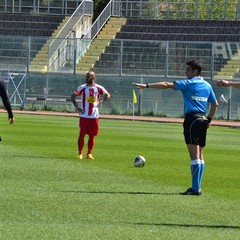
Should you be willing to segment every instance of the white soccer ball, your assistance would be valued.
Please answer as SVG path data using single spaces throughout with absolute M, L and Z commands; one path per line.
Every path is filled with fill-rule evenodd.
M 136 156 L 134 160 L 134 166 L 137 167 L 144 167 L 146 162 L 146 160 L 143 156 L 139 155 L 140 156 Z

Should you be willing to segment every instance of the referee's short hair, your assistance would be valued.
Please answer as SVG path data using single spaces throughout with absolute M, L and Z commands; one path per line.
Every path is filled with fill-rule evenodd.
M 202 70 L 202 66 L 201 65 L 197 60 L 193 59 L 194 60 L 190 60 L 187 62 L 185 63 L 193 69 L 193 70 L 197 70 L 200 76 Z

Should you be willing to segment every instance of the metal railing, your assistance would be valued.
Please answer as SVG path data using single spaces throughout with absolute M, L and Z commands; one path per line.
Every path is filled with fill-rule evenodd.
M 56 15 L 71 15 L 82 1 L 83 0 L 74 0 L 76 1 L 70 0 L 59 1 L 55 0 L 44 0 L 46 1 L 36 0 L 31 1 L 23 0 L 18 1 L 10 0 L 1 0 L 0 3 L 0 13 L 6 13 L 17 14 L 21 13 L 26 14 L 35 14 Z
M 16 95 L 11 102 L 15 106 L 21 106 L 26 109 L 39 110 L 70 111 L 74 112 L 75 110 L 71 103 L 70 99 L 71 93 L 75 91 L 76 87 L 80 84 L 85 82 L 85 76 L 78 76 L 71 74 L 40 74 L 33 74 L 27 73 L 27 81 L 23 84 L 20 85 L 21 77 L 14 74 L 15 85 L 10 81 L 8 85 L 8 90 L 9 96 Z M 166 81 L 166 79 L 156 78 L 148 76 L 144 77 L 136 76 L 107 76 L 97 72 L 97 82 L 102 85 L 104 85 L 111 95 L 111 100 L 102 106 L 105 108 L 101 108 L 101 113 L 114 114 L 123 114 L 132 115 L 132 111 L 133 97 L 132 93 L 133 87 L 132 82 L 140 82 L 149 83 L 159 81 Z M 136 94 L 138 98 L 138 104 L 135 105 L 135 113 L 139 115 L 149 115 L 175 117 L 182 117 L 183 103 L 181 93 L 182 92 L 169 90 L 163 91 L 142 91 L 136 89 Z M 224 119 L 240 120 L 240 113 L 239 109 L 240 103 L 239 89 L 233 88 L 219 88 L 214 81 L 206 80 L 211 84 L 218 99 L 223 95 L 228 103 L 219 101 L 220 106 L 215 118 Z M 18 86 L 18 94 L 13 95 L 16 90 L 16 86 Z M 184 72 L 186 66 L 183 66 L 182 71 Z M 20 101 L 22 99 L 24 104 L 23 107 Z M 178 78 L 174 78 L 174 80 L 180 79 L 180 75 Z M 171 79 L 167 79 L 167 81 L 171 81 Z
M 238 42 L 217 42 L 163 41 L 137 40 L 129 40 L 109 39 L 110 44 L 103 54 L 102 53 L 98 61 L 93 67 L 98 73 L 121 76 L 131 75 L 132 76 L 173 77 L 177 77 L 182 76 L 182 66 L 188 58 L 199 58 L 205 66 L 203 74 L 208 78 L 213 78 L 216 73 L 229 61 L 234 57 L 240 57 L 240 46 Z M 32 50 L 44 44 L 45 38 L 27 37 L 12 37 L 2 36 L 0 43 L 0 71 L 25 71 L 26 68 L 29 69 L 29 65 L 34 55 L 30 52 L 36 53 L 39 50 Z M 76 38 L 57 38 L 59 44 L 66 41 L 76 42 L 79 48 L 84 39 Z M 66 61 L 66 58 L 71 58 L 71 62 L 77 62 L 77 55 L 66 56 L 65 51 L 63 61 Z M 63 73 L 75 74 L 73 67 L 68 69 L 64 69 Z M 55 73 L 60 72 L 58 68 L 47 72 Z M 103 39 L 96 39 L 95 41 L 100 43 Z M 233 78 L 239 78 L 240 74 L 236 74 Z
M 86 51 L 90 45 L 92 41 L 97 35 L 100 31 L 104 25 L 111 16 L 119 16 L 120 14 L 120 1 L 116 1 L 113 0 L 109 1 L 109 2 L 101 13 L 95 21 L 92 26 L 86 34 L 79 43 L 78 45 L 77 58 L 77 63 L 79 60 L 83 55 Z
M 55 71 L 59 71 L 60 67 L 65 63 L 65 56 L 61 57 L 60 56 L 65 53 L 66 47 L 70 45 L 67 42 L 69 41 L 69 37 L 70 35 L 70 38 L 72 33 L 74 38 L 75 37 L 76 27 L 77 23 L 82 21 L 83 17 L 86 16 L 93 16 L 93 1 L 91 0 L 83 0 L 81 3 L 59 32 L 56 36 L 51 42 L 49 46 L 48 56 L 49 62 L 49 68 L 48 66 L 49 71 L 53 71 L 54 70 L 54 66 L 57 65 Z M 61 59 L 61 62 L 59 63 L 59 59 Z M 58 62 L 57 64 L 54 63 Z
M 103 84 L 110 91 L 112 98 L 106 113 L 113 113 L 126 114 L 131 113 L 132 95 L 132 81 L 143 82 L 152 82 L 164 80 L 172 81 L 174 79 L 185 78 L 185 63 L 188 59 L 195 58 L 200 59 L 203 66 L 202 76 L 213 85 L 217 96 L 221 96 L 223 93 L 229 104 L 220 103 L 220 110 L 218 114 L 218 118 L 240 119 L 239 107 L 240 103 L 239 90 L 227 88 L 218 88 L 212 78 L 232 57 L 240 48 L 239 43 L 219 42 L 195 42 L 151 41 L 142 41 L 114 40 L 110 48 L 112 52 L 103 53 L 102 66 L 100 62 L 94 71 L 97 73 L 97 80 L 99 84 Z M 27 73 L 26 86 L 19 86 L 18 88 L 19 92 L 13 100 L 14 105 L 22 105 L 22 102 L 27 106 L 30 98 L 68 99 L 79 83 L 84 81 L 84 75 L 74 75 L 72 70 L 61 74 L 55 72 L 42 74 L 40 73 Z M 174 92 L 164 91 L 146 91 L 141 97 L 141 106 L 137 106 L 141 114 L 150 114 L 171 116 L 178 117 L 182 115 L 182 99 L 181 95 Z M 0 72 L 2 76 L 10 72 L 14 74 L 15 85 L 9 85 L 9 95 L 15 94 L 16 88 L 22 80 L 17 78 L 14 70 L 8 71 L 8 65 L 4 65 Z M 70 102 L 57 102 L 54 106 L 48 101 L 48 109 L 60 109 L 73 110 Z M 23 45 L 26 52 L 32 47 L 31 43 L 38 41 L 30 41 L 26 38 Z M 42 104 L 40 100 L 34 100 L 34 105 Z M 240 75 L 238 72 L 234 79 L 240 79 Z M 24 62 L 22 69 L 24 73 L 25 66 Z M 6 37 L 5 43 L 10 41 Z M 137 91 L 137 95 L 142 94 Z M 25 97 L 27 101 L 22 101 Z M 15 56 L 16 60 L 20 57 Z M 16 39 L 12 39 L 14 43 Z M 25 45 L 28 41 L 29 45 Z M 19 48 L 19 45 L 14 46 Z M 25 91 L 21 92 L 22 88 Z
M 239 19 L 240 9 L 240 0 L 217 0 L 219 1 L 211 0 L 207 1 L 203 0 L 189 0 L 185 1 L 163 0 L 154 0 L 150 1 L 142 0 L 121 0 L 121 15 L 127 17 L 133 18 L 137 18 L 174 19 L 195 19 L 218 20 L 234 20 Z

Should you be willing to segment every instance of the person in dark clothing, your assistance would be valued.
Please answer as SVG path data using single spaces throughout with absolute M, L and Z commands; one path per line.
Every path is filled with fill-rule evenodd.
M 11 106 L 6 90 L 4 80 L 0 80 L 0 95 L 2 99 L 3 104 L 8 113 L 8 115 L 9 123 L 12 124 L 14 123 L 14 118 Z M 1 138 L 0 136 L 0 140 L 1 142 Z

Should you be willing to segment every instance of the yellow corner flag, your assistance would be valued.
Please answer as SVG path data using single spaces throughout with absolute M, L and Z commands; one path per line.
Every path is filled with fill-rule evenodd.
M 137 103 L 137 97 L 135 91 L 133 89 L 133 103 Z

